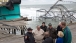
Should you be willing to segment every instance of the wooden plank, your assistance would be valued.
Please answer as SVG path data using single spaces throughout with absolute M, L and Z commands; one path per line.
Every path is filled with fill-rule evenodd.
M 1 34 L 5 32 L 5 31 L 0 30 L 0 43 L 20 43 L 18 42 L 23 43 L 24 43 L 23 36 L 21 35 L 17 35 L 7 34 L 9 33 L 5 34 Z
M 8 2 L 10 0 L 0 0 L 0 2 Z
M 4 2 L 8 2 L 10 0 L 4 0 Z
M 3 2 L 5 0 L 0 0 L 0 2 Z

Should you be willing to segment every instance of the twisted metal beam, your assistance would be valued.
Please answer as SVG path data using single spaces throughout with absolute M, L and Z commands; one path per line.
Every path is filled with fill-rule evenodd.
M 58 4 L 57 6 L 57 3 L 61 0 L 59 0 L 51 7 L 50 8 L 47 12 L 45 9 L 45 13 L 46 12 L 44 16 L 46 16 L 48 13 L 50 16 L 49 12 L 53 13 L 50 11 L 53 9 L 59 9 L 61 13 L 61 14 L 62 18 L 61 16 L 62 19 L 66 18 L 70 17 L 70 18 L 70 22 L 72 18 L 71 17 L 72 17 L 76 18 L 72 15 L 74 14 L 71 14 L 69 10 L 64 6 L 62 4 Z M 54 18 L 55 16 L 53 12 Z M 64 10 L 65 10 L 65 11 L 64 12 Z M 73 10 L 73 12 L 74 12 L 74 11 Z M 67 19 L 65 19 L 65 20 L 66 20 Z
M 45 15 L 47 15 L 54 6 L 56 6 L 59 1 L 63 1 L 61 0 L 59 0 L 51 7 L 50 8 Z

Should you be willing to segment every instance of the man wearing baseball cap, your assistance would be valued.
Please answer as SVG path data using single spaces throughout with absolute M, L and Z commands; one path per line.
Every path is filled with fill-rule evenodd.
M 27 43 L 35 43 L 35 41 L 32 31 L 34 29 L 28 28 L 27 31 L 29 31 L 25 34 L 24 38 L 24 42 Z
M 50 36 L 53 40 L 53 43 L 55 43 L 55 40 L 57 36 L 57 33 L 55 29 L 53 28 L 51 23 L 49 23 L 48 26 L 49 26 L 47 30 L 48 31 Z

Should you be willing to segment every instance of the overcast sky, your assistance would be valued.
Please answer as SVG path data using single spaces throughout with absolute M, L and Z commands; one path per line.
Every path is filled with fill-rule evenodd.
M 56 2 L 58 0 L 22 0 L 21 6 L 22 5 L 31 5 L 42 4 L 52 4 Z M 65 1 L 71 1 L 76 2 L 76 0 L 62 0 Z

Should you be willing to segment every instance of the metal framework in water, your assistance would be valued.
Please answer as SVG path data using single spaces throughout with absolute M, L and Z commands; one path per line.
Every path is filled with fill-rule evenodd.
M 44 9 L 40 9 L 35 12 L 45 13 L 44 14 L 39 16 L 38 18 L 41 19 L 39 18 L 50 19 L 57 21 L 58 20 L 59 21 L 66 21 L 64 22 L 70 21 L 71 22 L 76 20 L 76 17 L 75 19 L 74 15 L 76 12 L 74 11 L 69 11 L 66 7 L 61 4 L 56 4 L 61 0 L 59 0 L 51 7 L 50 8 L 48 11 Z M 59 11 L 56 11 L 57 9 Z M 54 9 L 55 11 L 53 11 Z M 49 17 L 48 18 L 48 16 L 49 16 Z M 57 18 L 58 18 L 59 19 L 57 19 Z

